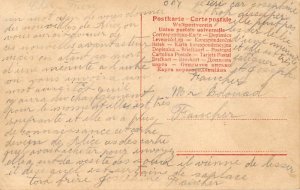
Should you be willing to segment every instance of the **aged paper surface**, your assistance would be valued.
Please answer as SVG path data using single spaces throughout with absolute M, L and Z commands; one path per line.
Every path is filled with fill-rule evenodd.
M 299 0 L 153 0 L 126 1 L 82 0 L 1 0 L 0 13 L 0 59 L 1 63 L 0 78 L 1 115 L 0 134 L 0 190 L 46 190 L 147 189 L 300 189 L 299 165 Z

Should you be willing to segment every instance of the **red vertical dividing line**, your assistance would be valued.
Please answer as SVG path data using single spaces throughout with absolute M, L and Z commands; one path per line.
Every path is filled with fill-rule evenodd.
M 143 68 L 142 61 L 142 42 L 143 44 L 142 37 L 142 14 L 140 14 L 140 111 L 139 109 L 140 113 L 140 120 L 139 118 L 140 124 L 140 144 L 139 142 L 140 148 L 139 146 L 140 152 L 140 159 L 139 157 L 140 165 L 139 164 L 140 177 L 142 174 L 142 110 L 141 106 L 142 100 L 142 66 Z

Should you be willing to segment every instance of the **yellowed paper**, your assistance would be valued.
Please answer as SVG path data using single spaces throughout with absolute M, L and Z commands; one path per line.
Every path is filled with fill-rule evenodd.
M 1 122 L 0 127 L 0 190 L 43 190 L 150 189 L 300 189 L 299 162 L 299 0 L 219 0 L 142 0 L 138 1 L 70 0 L 1 0 L 0 13 L 0 59 L 1 63 L 0 78 Z

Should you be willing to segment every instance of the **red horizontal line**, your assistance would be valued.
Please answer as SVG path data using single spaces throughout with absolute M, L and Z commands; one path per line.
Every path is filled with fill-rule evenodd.
M 174 120 L 241 120 L 239 121 L 246 120 L 267 120 L 265 121 L 272 120 L 288 120 L 285 118 L 281 119 L 283 118 L 246 118 L 242 119 L 242 118 L 240 119 L 173 119 Z M 168 120 L 172 120 L 172 119 L 168 119 Z
M 189 153 L 194 152 L 208 152 L 212 153 L 217 152 L 249 152 L 247 153 L 252 152 L 258 152 L 265 153 L 269 152 L 269 153 L 271 152 L 276 153 L 274 152 L 280 153 L 287 152 L 285 151 L 262 151 L 258 150 L 250 151 L 238 151 L 228 150 L 220 151 L 222 150 L 211 151 L 205 150 L 202 150 L 198 151 L 176 151 L 179 153 L 186 153 L 191 152 Z
M 205 97 L 197 96 L 175 96 L 170 98 L 200 98 L 207 99 L 205 98 L 212 99 L 285 99 L 289 97 L 216 97 L 210 96 L 212 97 L 208 96 L 207 97 L 203 96 Z
M 175 154 L 178 156 L 287 156 L 287 154 Z

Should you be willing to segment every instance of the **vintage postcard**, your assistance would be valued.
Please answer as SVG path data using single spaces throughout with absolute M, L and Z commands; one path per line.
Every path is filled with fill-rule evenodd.
M 179 190 L 271 190 L 275 189 L 295 190 L 300 188 L 300 170 L 299 35 L 299 0 L 115 0 L 0 0 L 0 65 L 0 190 Z

